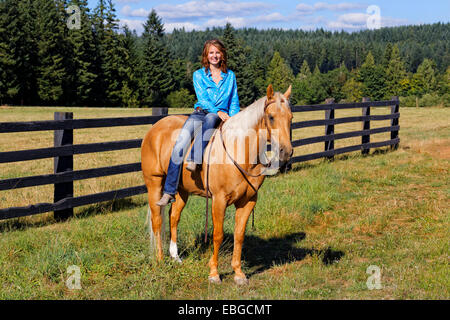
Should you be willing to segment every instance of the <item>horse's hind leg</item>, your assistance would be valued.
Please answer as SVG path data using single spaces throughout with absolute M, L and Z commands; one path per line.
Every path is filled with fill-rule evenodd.
M 155 204 L 160 199 L 162 191 L 162 177 L 152 177 L 150 178 L 145 178 L 145 182 L 147 187 L 148 193 L 148 202 L 150 210 L 151 210 L 150 229 L 151 236 L 154 236 L 156 244 L 157 257 L 158 261 L 163 259 L 163 251 L 162 234 L 164 231 L 164 207 L 160 207 Z M 155 244 L 151 243 L 151 247 Z
M 175 202 L 173 202 L 171 207 L 170 214 L 170 222 L 171 238 L 169 250 L 171 257 L 175 260 L 181 263 L 181 260 L 178 255 L 177 240 L 177 228 L 180 218 L 181 212 L 185 206 L 188 198 L 188 193 L 183 191 L 179 191 L 175 197 Z

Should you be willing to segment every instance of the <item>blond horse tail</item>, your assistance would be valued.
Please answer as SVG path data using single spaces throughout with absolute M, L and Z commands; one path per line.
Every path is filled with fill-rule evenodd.
M 150 206 L 148 206 L 147 215 L 145 223 L 145 225 L 148 225 L 148 231 L 150 238 L 150 252 L 152 257 L 156 257 L 157 249 L 157 244 L 156 237 L 153 231 Z M 161 229 L 161 237 L 163 246 L 163 250 L 164 250 L 166 241 L 166 233 L 165 222 L 166 218 L 165 211 L 165 206 L 160 208 L 160 212 L 162 220 Z

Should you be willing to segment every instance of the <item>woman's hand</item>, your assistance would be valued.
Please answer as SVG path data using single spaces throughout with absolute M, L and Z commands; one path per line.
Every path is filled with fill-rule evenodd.
M 222 111 L 220 111 L 217 113 L 219 117 L 220 117 L 223 122 L 224 122 L 230 118 L 230 116 L 226 113 Z

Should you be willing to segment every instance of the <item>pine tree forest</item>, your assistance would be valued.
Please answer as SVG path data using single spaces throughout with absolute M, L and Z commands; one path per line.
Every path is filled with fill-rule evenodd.
M 159 107 L 190 108 L 195 102 L 195 94 L 192 83 L 192 72 L 201 67 L 200 58 L 204 42 L 213 38 L 221 39 L 227 48 L 229 68 L 236 73 L 241 107 L 245 107 L 263 95 L 268 84 L 272 84 L 275 90 L 284 92 L 291 83 L 293 90 L 291 104 L 296 105 L 323 103 L 328 97 L 338 101 L 361 101 L 362 97 L 369 97 L 373 100 L 389 99 L 393 96 L 399 96 L 403 106 L 450 105 L 450 24 L 443 23 L 385 28 L 348 33 L 343 31 L 335 32 L 319 29 L 312 31 L 271 29 L 261 30 L 251 28 L 235 29 L 231 24 L 201 31 L 178 29 L 166 34 L 162 20 L 154 10 L 149 14 L 141 35 L 126 27 L 120 28 L 113 0 L 98 0 L 95 10 L 90 10 L 86 0 L 0 0 L 0 104 L 17 105 L 118 107 L 140 108 Z

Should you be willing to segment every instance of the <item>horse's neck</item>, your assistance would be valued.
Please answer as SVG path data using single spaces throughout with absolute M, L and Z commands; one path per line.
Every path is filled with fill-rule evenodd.
M 257 133 L 257 146 L 258 150 L 256 152 L 258 156 L 257 163 L 257 165 L 262 165 L 261 161 L 264 156 L 264 164 L 266 164 L 267 160 L 266 156 L 267 146 L 268 145 L 267 138 L 268 132 L 267 127 L 263 118 L 262 118 L 255 129 Z
M 264 165 L 267 160 L 265 157 L 265 152 L 267 149 L 267 130 L 263 118 L 252 128 L 248 128 L 248 131 L 239 133 L 234 132 L 227 134 L 225 131 L 224 138 L 227 151 L 231 158 L 247 170 L 252 170 L 261 171 L 261 160 L 262 156 Z M 223 149 L 223 145 L 219 147 Z

